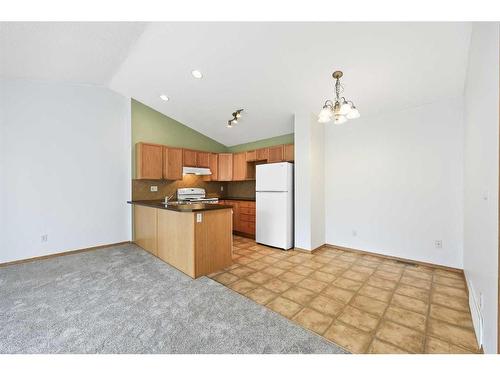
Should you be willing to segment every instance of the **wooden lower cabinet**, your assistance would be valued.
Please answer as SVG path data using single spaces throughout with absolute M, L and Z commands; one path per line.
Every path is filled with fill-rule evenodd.
M 233 206 L 233 231 L 239 234 L 243 234 L 255 238 L 255 201 L 226 200 L 224 204 Z
M 232 220 L 231 209 L 212 210 L 197 212 L 181 212 L 138 205 L 134 205 L 134 242 L 139 246 L 188 275 L 194 278 L 213 273 L 228 267 L 232 264 Z
M 133 241 L 140 247 L 154 255 L 157 255 L 157 208 L 135 205 L 133 207 L 134 230 Z

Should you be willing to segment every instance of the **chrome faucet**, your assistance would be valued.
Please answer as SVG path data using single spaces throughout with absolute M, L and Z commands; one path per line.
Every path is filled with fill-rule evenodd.
M 165 196 L 164 204 L 167 205 L 170 200 L 174 197 L 175 193 L 174 193 L 169 196 Z

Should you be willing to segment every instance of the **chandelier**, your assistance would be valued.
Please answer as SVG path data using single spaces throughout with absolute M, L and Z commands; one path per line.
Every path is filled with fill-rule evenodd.
M 353 102 L 341 96 L 344 90 L 343 86 L 340 82 L 340 78 L 343 76 L 343 72 L 339 71 L 335 71 L 332 75 L 335 80 L 335 100 L 326 100 L 323 107 L 318 116 L 318 122 L 323 123 L 329 122 L 333 119 L 334 124 L 341 124 L 350 119 L 355 119 L 360 117 L 360 114 Z

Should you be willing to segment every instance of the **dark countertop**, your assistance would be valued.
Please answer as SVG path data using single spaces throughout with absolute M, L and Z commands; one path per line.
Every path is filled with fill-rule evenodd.
M 189 204 L 170 204 L 167 206 L 160 200 L 139 200 L 135 201 L 127 201 L 127 203 L 151 207 L 161 209 L 163 209 L 180 212 L 194 212 L 215 210 L 222 209 L 230 209 L 233 207 L 229 205 L 215 204 L 207 204 L 203 203 Z
M 249 201 L 253 201 L 257 200 L 255 198 L 251 198 L 233 197 L 222 197 L 218 199 L 221 200 L 234 200 Z

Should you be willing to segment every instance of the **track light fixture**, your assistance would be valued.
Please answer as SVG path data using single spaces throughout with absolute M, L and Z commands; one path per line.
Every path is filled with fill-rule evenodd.
M 244 109 L 239 109 L 232 113 L 233 118 L 232 119 L 228 121 L 227 128 L 231 128 L 238 123 L 238 119 L 241 117 L 241 113 L 243 110 Z

